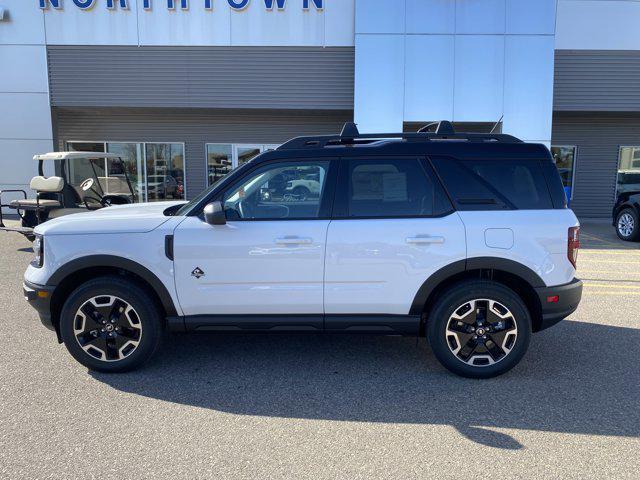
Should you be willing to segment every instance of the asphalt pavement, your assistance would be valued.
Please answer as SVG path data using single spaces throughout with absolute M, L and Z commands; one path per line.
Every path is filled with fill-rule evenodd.
M 425 341 L 399 337 L 222 335 L 171 336 L 154 360 L 140 371 L 119 375 L 93 374 L 73 360 L 22 298 L 22 274 L 32 256 L 30 243 L 18 235 L 0 232 L 0 478 L 102 478 L 332 479 L 413 478 L 576 478 L 638 479 L 640 472 L 640 245 L 620 242 L 609 225 L 585 225 L 583 232 L 578 274 L 585 282 L 584 298 L 577 312 L 563 323 L 533 336 L 530 349 L 520 365 L 504 376 L 490 380 L 466 380 L 450 374 L 438 364 Z

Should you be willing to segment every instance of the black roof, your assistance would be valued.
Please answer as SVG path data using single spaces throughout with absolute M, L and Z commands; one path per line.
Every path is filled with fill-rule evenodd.
M 494 158 L 503 156 L 507 157 L 515 155 L 519 157 L 549 157 L 549 152 L 545 145 L 526 143 L 511 135 L 487 133 L 456 133 L 449 122 L 438 122 L 434 131 L 424 131 L 430 129 L 430 125 L 415 133 L 394 133 L 360 134 L 355 124 L 347 123 L 340 134 L 336 135 L 297 137 L 283 144 L 274 151 L 264 153 L 260 159 L 306 157 L 385 155 L 449 155 L 469 158 L 490 156 Z

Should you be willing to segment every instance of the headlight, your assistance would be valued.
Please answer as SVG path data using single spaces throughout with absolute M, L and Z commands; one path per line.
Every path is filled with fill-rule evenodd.
M 44 238 L 40 235 L 35 235 L 35 239 L 33 243 L 33 250 L 35 255 L 33 261 L 32 259 L 31 265 L 37 268 L 43 267 L 44 255 Z

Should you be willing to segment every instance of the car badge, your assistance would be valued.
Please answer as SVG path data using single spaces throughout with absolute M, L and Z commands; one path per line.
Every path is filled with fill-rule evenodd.
M 196 267 L 191 273 L 191 275 L 198 279 L 204 276 L 205 276 L 205 272 L 198 267 Z

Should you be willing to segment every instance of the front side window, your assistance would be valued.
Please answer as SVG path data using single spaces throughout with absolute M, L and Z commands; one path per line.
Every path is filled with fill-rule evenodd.
M 441 215 L 451 210 L 451 206 L 439 184 L 428 175 L 419 159 L 412 158 L 405 159 L 355 159 L 346 161 L 346 212 L 342 212 L 348 217 L 373 218 L 434 216 Z M 345 191 L 344 180 L 340 190 Z
M 330 161 L 312 161 L 310 162 L 283 162 L 273 163 L 259 168 L 241 180 L 227 191 L 223 198 L 225 212 L 228 220 L 248 220 L 311 219 L 319 217 Z
M 555 164 L 561 177 L 568 201 L 572 198 L 574 173 L 575 169 L 576 147 L 574 146 L 552 146 L 551 149 L 552 156 Z
M 640 146 L 627 146 L 620 148 L 619 155 L 617 179 L 617 196 L 623 194 L 640 192 Z

